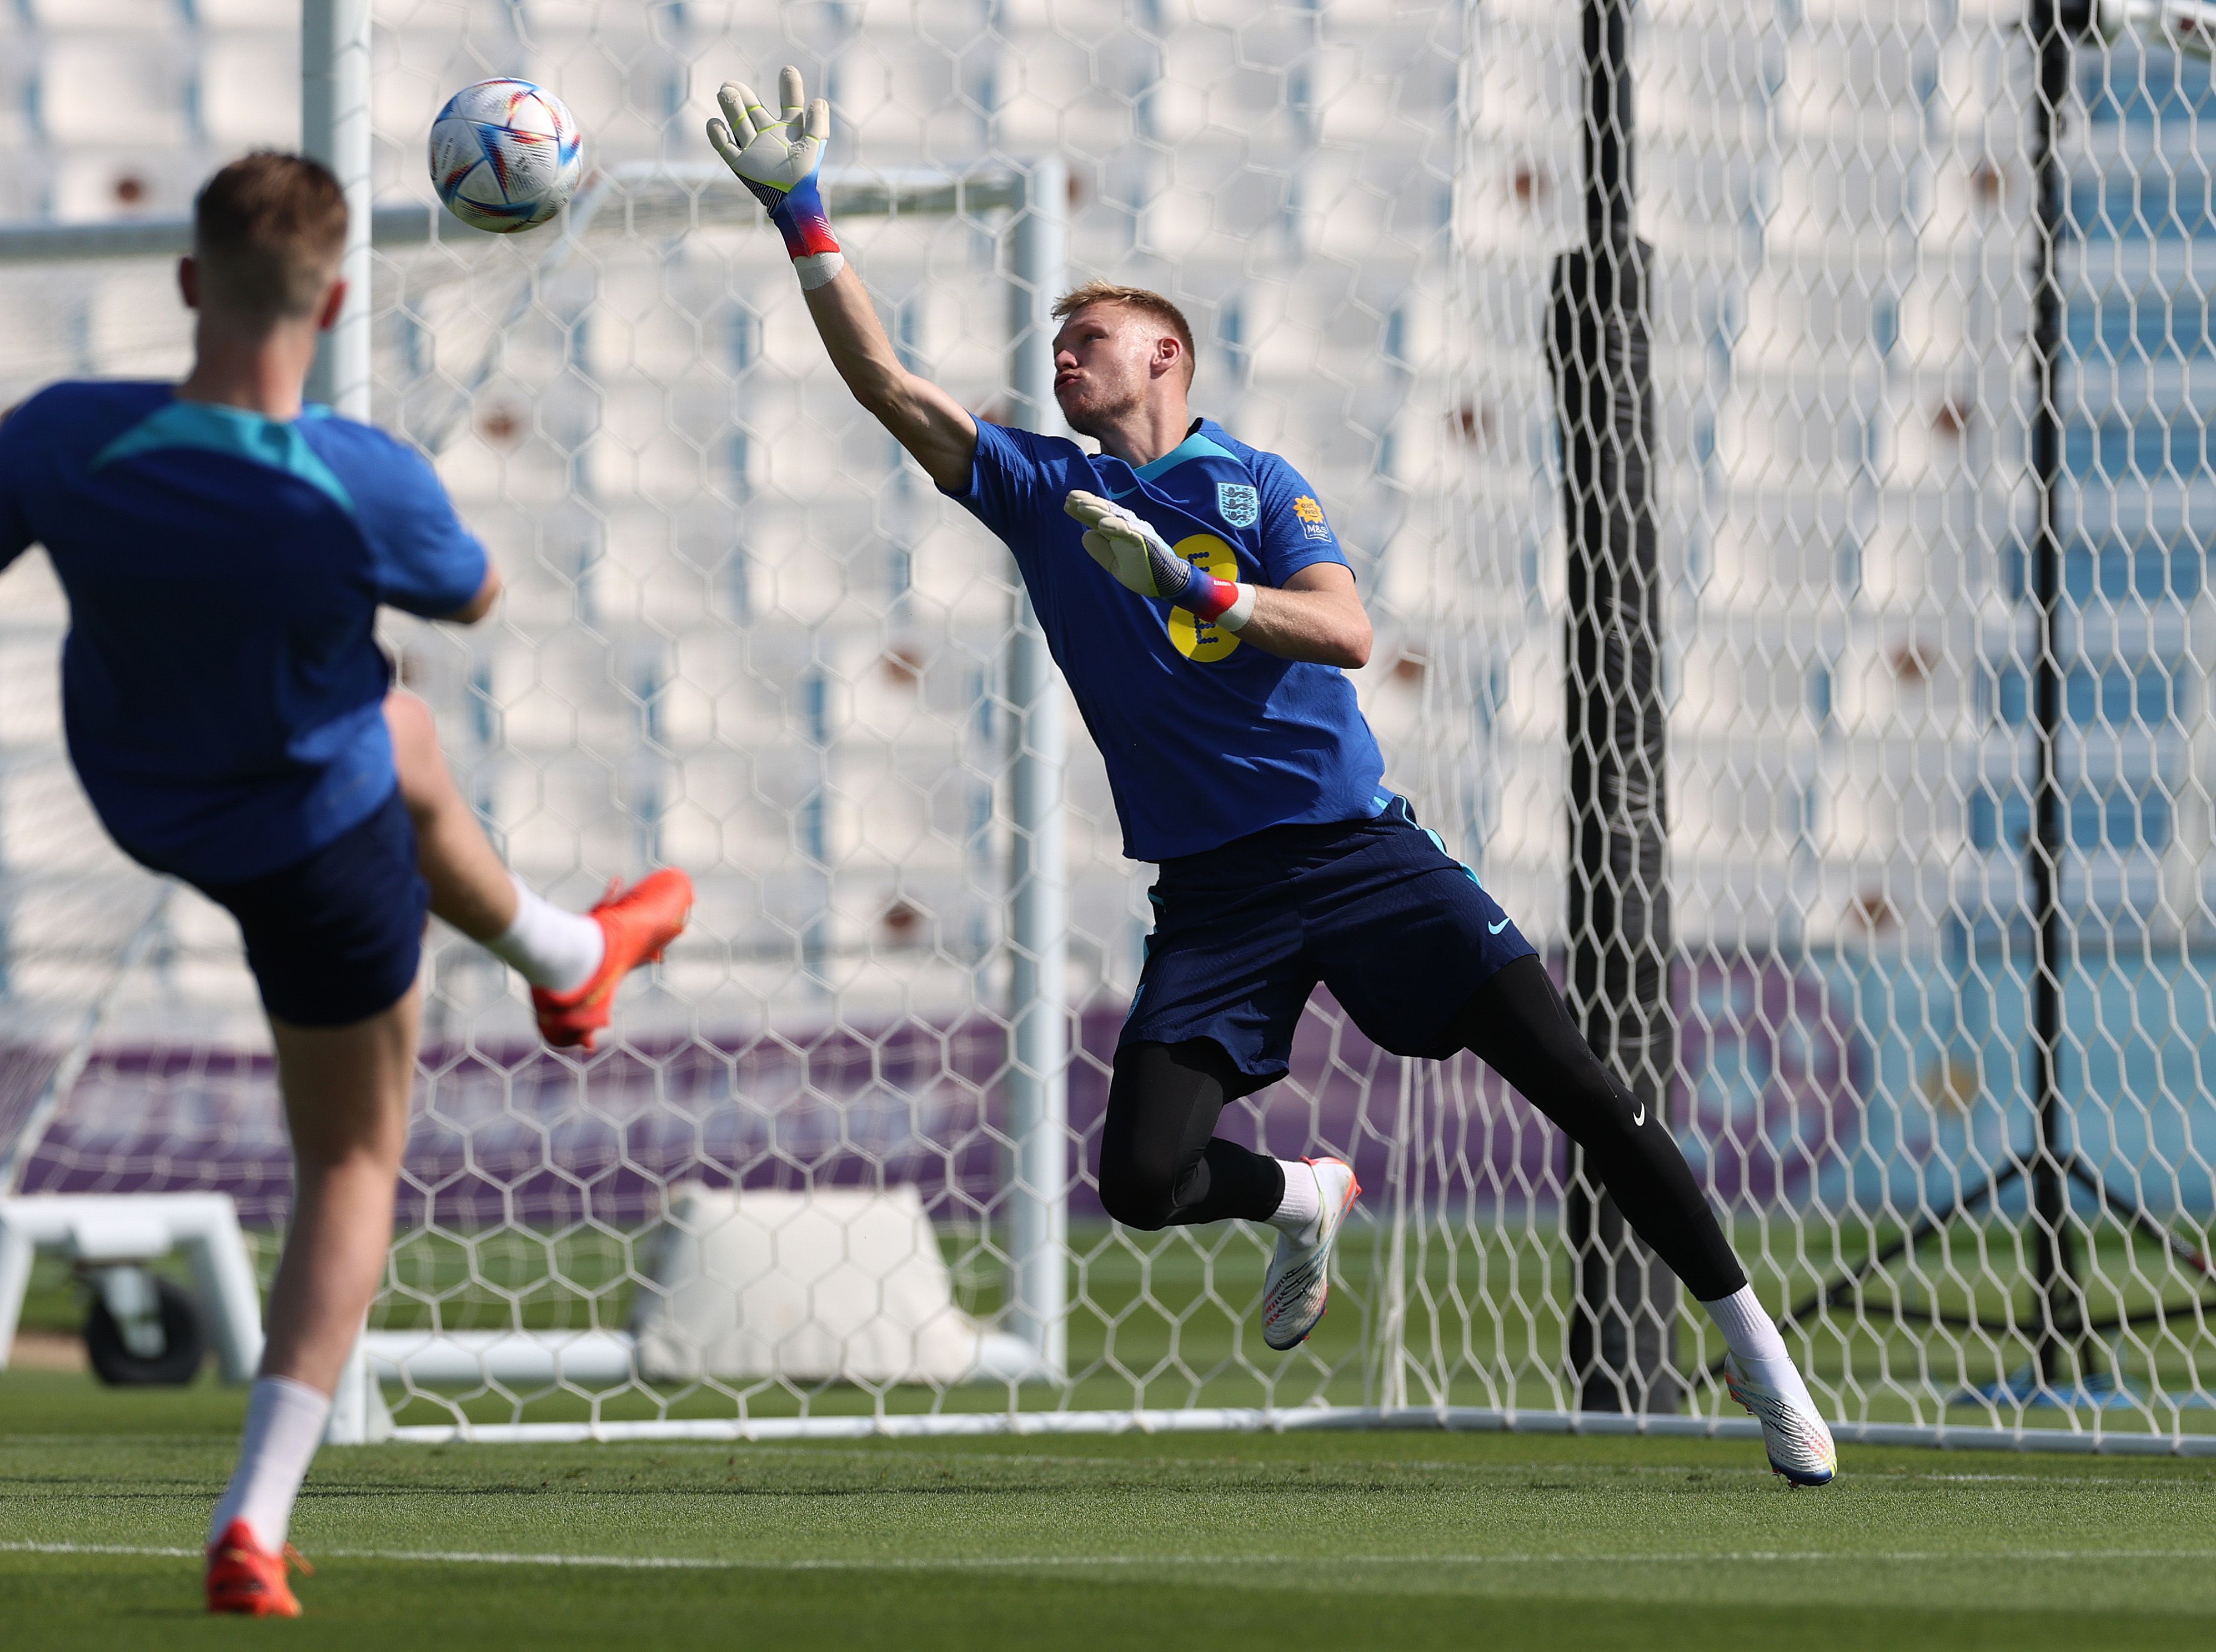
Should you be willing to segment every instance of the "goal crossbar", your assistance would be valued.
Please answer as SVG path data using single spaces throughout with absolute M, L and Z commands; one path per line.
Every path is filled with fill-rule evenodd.
M 627 229 L 644 234 L 766 223 L 766 214 L 719 163 L 627 163 L 594 173 L 564 215 L 563 245 L 577 240 L 612 203 L 621 201 Z M 841 217 L 952 216 L 1020 207 L 1030 196 L 1029 172 L 1013 166 L 992 166 L 972 170 L 852 169 L 827 169 L 822 187 L 828 210 Z M 194 225 L 188 215 L 153 215 L 116 222 L 0 221 L 0 265 L 130 260 L 181 255 L 191 249 Z M 493 235 L 463 225 L 433 203 L 379 204 L 372 212 L 372 246 L 397 251 L 444 241 L 481 245 Z

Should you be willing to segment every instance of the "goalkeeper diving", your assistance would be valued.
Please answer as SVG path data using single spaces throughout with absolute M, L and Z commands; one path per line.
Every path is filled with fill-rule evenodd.
M 379 605 L 464 625 L 483 619 L 499 596 L 501 580 L 424 458 L 400 442 L 301 398 L 319 335 L 340 313 L 348 208 L 337 180 L 317 162 L 262 152 L 224 167 L 196 198 L 194 250 L 178 267 L 182 299 L 195 313 L 194 367 L 182 382 L 68 382 L 43 390 L 0 423 L 0 569 L 42 542 L 70 603 L 62 673 L 68 752 L 102 825 L 139 863 L 194 885 L 236 918 L 268 1020 L 296 1170 L 292 1220 L 266 1308 L 267 1341 L 249 1403 L 238 1466 L 210 1522 L 206 1588 L 211 1612 L 297 1616 L 286 1566 L 291 1511 L 329 1415 L 333 1391 L 384 1275 L 413 1087 L 422 998 L 418 971 L 428 909 L 483 944 L 525 976 L 546 1041 L 589 1049 L 624 975 L 659 953 L 684 927 L 693 891 L 683 872 L 662 869 L 582 915 L 557 907 L 509 875 L 447 771 L 428 707 L 398 691 L 372 630 Z
M 1097 1173 L 1108 1213 L 1142 1230 L 1244 1219 L 1277 1230 L 1260 1310 L 1265 1342 L 1280 1351 L 1302 1343 L 1325 1311 L 1332 1246 L 1359 1191 L 1351 1166 L 1333 1158 L 1281 1161 L 1213 1134 L 1223 1107 L 1285 1076 L 1296 1023 L 1320 982 L 1375 1042 L 1400 1055 L 1443 1059 L 1469 1049 L 1572 1137 L 1631 1225 L 1708 1308 L 1727 1344 L 1731 1391 L 1759 1419 L 1770 1465 L 1796 1485 L 1831 1480 L 1837 1453 L 1805 1385 L 1668 1129 L 1587 1048 L 1531 944 L 1383 777 L 1382 756 L 1345 672 L 1367 663 L 1372 632 L 1353 574 L 1315 492 L 1293 467 L 1191 411 L 1193 335 L 1173 302 L 1144 288 L 1088 282 L 1055 302 L 1054 393 L 1064 420 L 1101 450 L 980 420 L 902 364 L 833 231 L 817 182 L 831 113 L 785 68 L 773 111 L 744 84 L 725 84 L 709 141 L 780 230 L 830 360 L 853 394 L 940 488 L 1006 543 L 1107 769 L 1129 857 L 1160 866 L 1142 980 L 1117 1049 Z

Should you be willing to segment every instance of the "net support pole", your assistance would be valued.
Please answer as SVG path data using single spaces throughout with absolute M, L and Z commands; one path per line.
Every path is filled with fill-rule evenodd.
M 1661 596 L 1653 477 L 1653 424 L 1647 274 L 1650 249 L 1635 237 L 1629 0 L 1585 0 L 1582 21 L 1587 98 L 1583 130 L 1586 244 L 1558 256 L 1553 272 L 1548 345 L 1562 458 L 1568 605 L 1565 642 L 1569 820 L 1569 1003 L 1590 1045 L 1665 1124 L 1671 1058 L 1667 997 L 1671 916 L 1666 886 L 1665 715 L 1661 688 Z M 1672 1361 L 1677 1283 L 1633 1235 L 1572 1144 L 1564 1219 L 1576 1274 L 1567 1355 L 1581 1410 L 1674 1412 L 1683 1398 Z
M 1062 689 L 1042 627 L 1028 597 L 1019 592 L 1006 668 L 1011 725 L 1010 1006 L 1009 1125 L 1013 1171 L 1008 1195 L 1013 1298 L 1006 1327 L 1035 1350 L 1043 1371 L 1058 1381 L 1066 1371 L 1068 1030 L 1066 978 L 1067 896 L 1062 817 L 1065 742 Z M 1066 284 L 1066 178 L 1064 162 L 1050 157 L 1031 166 L 1011 229 L 1008 259 L 1012 388 L 1015 422 L 1035 432 L 1059 432 L 1062 423 L 1053 393 L 1052 303 Z
M 372 192 L 371 127 L 371 0 L 303 0 L 301 75 L 303 153 L 330 168 L 344 191 L 349 214 L 340 273 L 348 286 L 338 320 L 323 337 L 305 390 L 307 401 L 324 402 L 345 416 L 365 421 L 371 418 L 370 301 Z M 391 1424 L 359 1338 L 340 1379 L 324 1440 L 330 1444 L 366 1444 L 389 1432 Z
M 371 0 L 304 0 L 301 64 L 303 152 L 332 169 L 344 190 L 348 208 L 348 233 L 341 272 L 348 289 L 340 316 L 322 342 L 308 382 L 306 399 L 327 403 L 346 416 L 367 421 L 371 414 L 370 324 L 372 204 L 371 79 Z
M 2033 0 L 2027 17 L 2036 56 L 2038 82 L 2031 108 L 2031 144 L 2035 186 L 2032 336 L 2034 402 L 2030 434 L 2037 516 L 2031 562 L 2038 627 L 2033 709 L 2036 734 L 2033 826 L 2026 844 L 2027 883 L 2030 894 L 2033 964 L 2030 1040 L 2025 1059 L 2036 1134 L 2029 1164 L 2034 1284 L 2040 1298 L 2034 1339 L 2037 1379 L 2047 1389 L 2070 1383 L 2077 1374 L 2065 1370 L 2083 1337 L 2085 1314 L 2077 1280 L 2065 1168 L 2067 1150 L 2059 1067 L 2062 1032 L 2062 973 L 2068 941 L 2061 906 L 2061 878 L 2066 833 L 2060 767 L 2063 605 L 2060 532 L 2061 433 L 2058 385 L 2062 346 L 2062 299 L 2059 267 L 2066 181 L 2057 144 L 2060 109 L 2070 89 L 2071 44 L 2054 0 Z

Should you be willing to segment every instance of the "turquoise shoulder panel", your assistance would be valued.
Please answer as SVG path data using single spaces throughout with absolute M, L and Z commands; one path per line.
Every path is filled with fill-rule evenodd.
M 1194 459 L 1214 457 L 1240 464 L 1236 455 L 1204 434 L 1197 433 L 1186 437 L 1178 446 L 1161 457 L 1136 470 L 1135 474 L 1142 479 L 1151 481 L 1179 465 Z
M 248 410 L 200 402 L 173 402 L 113 440 L 96 455 L 89 468 L 95 470 L 143 452 L 168 449 L 194 449 L 220 453 L 275 469 L 311 484 L 351 513 L 354 504 L 343 483 L 292 424 L 277 421 Z

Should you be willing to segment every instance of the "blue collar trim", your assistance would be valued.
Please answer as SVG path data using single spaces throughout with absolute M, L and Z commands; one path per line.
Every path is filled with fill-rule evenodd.
M 1135 470 L 1135 474 L 1142 480 L 1152 481 L 1173 468 L 1191 460 L 1204 458 L 1218 458 L 1238 463 L 1236 456 L 1204 433 L 1196 431 L 1169 452 Z
M 221 453 L 274 469 L 310 483 L 350 513 L 355 508 L 349 492 L 323 459 L 311 448 L 295 424 L 277 421 L 245 409 L 201 402 L 173 401 L 110 442 L 92 459 L 91 470 L 141 453 L 164 449 L 194 449 Z M 303 408 L 305 417 L 328 416 L 327 408 Z

